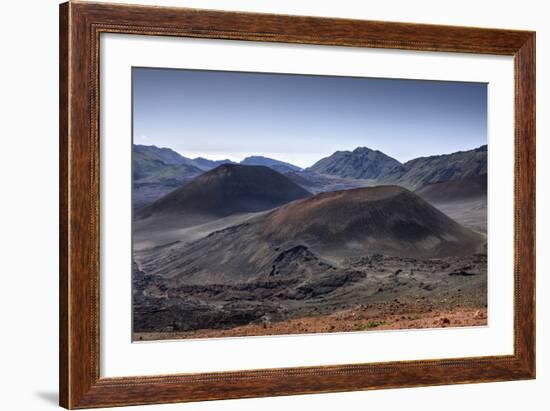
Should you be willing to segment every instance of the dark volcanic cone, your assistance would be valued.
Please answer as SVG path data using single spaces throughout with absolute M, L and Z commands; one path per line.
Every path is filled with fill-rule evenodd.
M 313 197 L 291 203 L 269 214 L 263 225 L 263 235 L 271 241 L 302 241 L 314 248 L 331 255 L 342 256 L 355 255 L 363 253 L 376 253 L 400 256 L 432 256 L 465 255 L 473 253 L 484 240 L 481 236 L 463 227 L 410 191 L 397 186 L 379 186 L 319 194 Z
M 314 277 L 337 270 L 349 258 L 381 254 L 403 258 L 462 256 L 475 253 L 484 242 L 484 237 L 460 225 L 410 191 L 396 186 L 379 186 L 319 194 L 312 197 L 295 201 L 267 214 L 261 215 L 244 223 L 215 232 L 189 245 L 176 244 L 158 251 L 155 256 L 142 260 L 142 266 L 145 271 L 186 282 L 199 284 L 240 282 L 269 277 L 275 274 L 303 280 L 307 277 Z
M 294 200 L 310 196 L 311 194 L 281 174 L 265 166 L 247 166 L 231 164 L 225 164 L 199 176 L 184 186 L 177 189 L 136 213 L 136 219 L 142 219 L 150 217 L 169 216 L 179 215 L 200 220 L 204 218 L 221 218 L 234 214 L 256 212 L 271 209 Z

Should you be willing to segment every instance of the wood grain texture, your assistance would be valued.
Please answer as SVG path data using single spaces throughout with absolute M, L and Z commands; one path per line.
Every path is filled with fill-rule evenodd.
M 190 9 L 69 2 L 60 6 L 60 402 L 65 408 L 81 408 L 297 394 L 527 379 L 535 377 L 535 34 L 531 32 L 338 19 L 223 12 Z M 445 52 L 482 53 L 514 56 L 516 83 L 515 123 L 516 139 L 515 204 L 515 300 L 514 355 L 444 360 L 325 366 L 147 377 L 100 378 L 99 367 L 99 120 L 99 58 L 100 34 L 108 32 L 134 34 L 264 41 L 341 46 L 368 47 Z
M 68 392 L 69 378 L 68 312 L 69 300 L 68 273 L 68 215 L 69 211 L 68 204 L 68 163 L 69 159 L 67 151 L 68 143 L 68 108 L 70 103 L 68 93 L 68 74 L 69 70 L 68 63 L 68 4 L 62 4 L 60 8 L 59 27 L 59 57 L 60 61 L 59 72 L 59 145 L 60 149 L 59 158 L 59 271 L 59 303 L 60 307 L 59 320 L 59 338 L 60 342 L 59 365 L 59 398 L 61 404 L 69 404 Z
M 515 307 L 516 316 L 515 320 L 516 354 L 535 375 L 535 298 L 536 280 L 535 275 L 536 267 L 535 248 L 536 218 L 535 145 L 535 111 L 535 34 L 533 34 L 515 54 L 516 93 L 515 116 L 516 139 L 515 208 L 516 212 L 515 217 L 516 230 L 515 247 L 516 294 Z

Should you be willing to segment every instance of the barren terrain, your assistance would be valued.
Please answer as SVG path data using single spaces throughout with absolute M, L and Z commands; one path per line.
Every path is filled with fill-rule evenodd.
M 377 255 L 350 260 L 347 270 L 333 270 L 324 275 L 312 278 L 268 279 L 264 281 L 209 285 L 176 285 L 159 277 L 136 273 L 134 287 L 134 327 L 139 326 L 133 338 L 145 340 L 162 334 L 169 338 L 199 338 L 203 336 L 256 335 L 272 334 L 349 331 L 370 323 L 365 329 L 426 328 L 445 326 L 469 326 L 485 324 L 487 284 L 486 255 L 480 254 L 467 257 L 452 257 L 440 259 L 407 259 Z
M 399 312 L 386 312 L 375 309 L 371 311 L 370 306 L 361 305 L 354 309 L 344 310 L 333 314 L 293 319 L 272 323 L 250 324 L 227 329 L 206 329 L 189 332 L 148 332 L 134 334 L 134 340 L 139 341 L 198 338 L 221 338 L 225 337 L 283 335 L 341 332 L 356 332 L 413 329 L 446 328 L 481 326 L 487 325 L 487 308 L 457 308 L 450 310 L 443 310 L 428 308 L 424 311 L 409 311 L 414 308 L 403 305 Z
M 425 196 L 446 194 L 443 203 L 432 203 L 401 186 L 379 186 L 311 194 L 281 174 L 262 166 L 226 165 L 208 172 L 138 212 L 134 223 L 133 338 L 139 340 L 285 334 L 469 326 L 485 325 L 487 321 L 487 259 L 483 212 L 476 214 L 462 202 L 485 201 L 479 196 L 459 197 L 471 183 L 465 182 L 428 187 L 424 192 Z

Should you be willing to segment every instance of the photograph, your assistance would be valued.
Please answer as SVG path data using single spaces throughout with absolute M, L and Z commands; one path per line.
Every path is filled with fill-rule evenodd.
M 550 15 L 546 1 L 452 3 L 398 0 L 387 2 L 290 0 L 33 0 L 5 2 L 2 9 L 2 150 L 2 330 L 2 390 L 0 411 L 106 410 L 155 411 L 394 411 L 545 411 L 550 391 L 550 260 L 550 160 L 550 79 Z
M 487 326 L 487 83 L 314 75 L 132 67 L 132 341 L 196 338 L 208 338 Z

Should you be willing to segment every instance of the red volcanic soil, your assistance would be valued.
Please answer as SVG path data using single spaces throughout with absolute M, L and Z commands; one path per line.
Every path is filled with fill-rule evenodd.
M 241 336 L 278 335 L 342 332 L 416 329 L 487 326 L 487 309 L 469 307 L 449 309 L 438 309 L 428 305 L 417 307 L 413 304 L 391 302 L 383 304 L 360 305 L 355 308 L 341 311 L 326 315 L 298 318 L 278 322 L 258 324 L 250 324 L 227 329 L 207 329 L 188 332 L 152 333 L 134 333 L 134 340 L 139 341 L 171 339 L 206 338 L 216 338 Z

